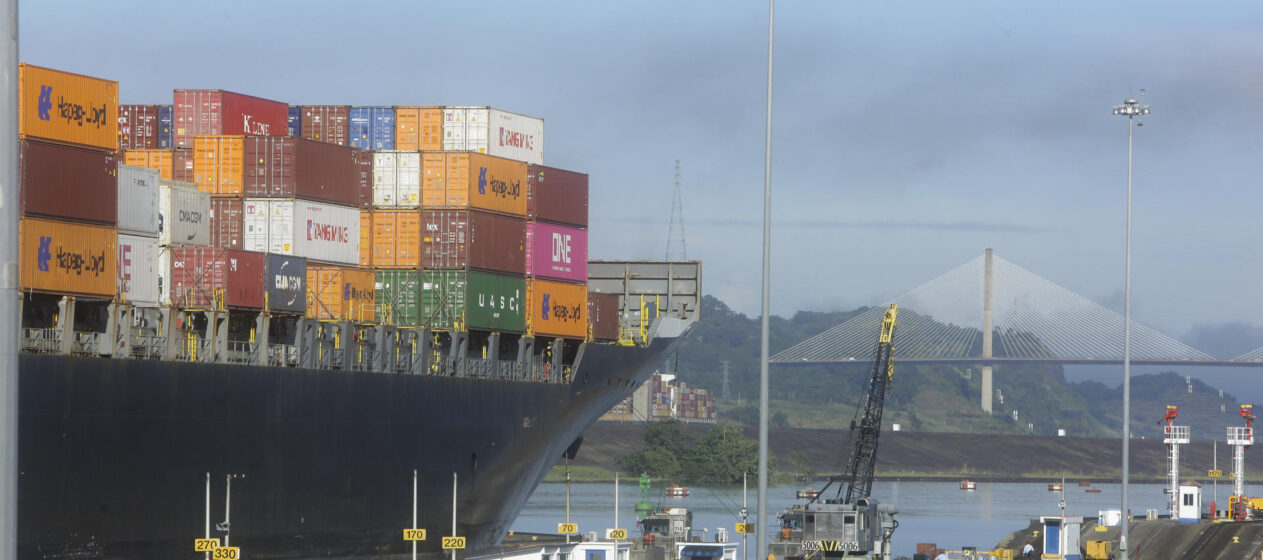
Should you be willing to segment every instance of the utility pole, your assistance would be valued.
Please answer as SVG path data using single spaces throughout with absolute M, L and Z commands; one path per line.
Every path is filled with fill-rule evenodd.
M 730 382 L 729 361 L 725 360 L 721 362 L 723 366 L 722 377 L 722 395 L 724 400 L 730 400 Z
M 680 162 L 677 158 L 675 162 L 675 182 L 665 260 L 670 261 L 674 258 L 680 260 L 687 260 L 687 253 L 685 237 L 682 204 L 682 196 L 680 180 Z M 673 252 L 673 246 L 678 243 L 679 247 L 678 252 Z

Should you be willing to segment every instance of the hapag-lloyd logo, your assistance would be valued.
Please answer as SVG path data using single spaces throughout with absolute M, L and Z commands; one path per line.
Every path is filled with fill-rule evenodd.
M 312 241 L 328 241 L 340 243 L 349 243 L 348 228 L 343 226 L 324 224 L 308 219 L 306 223 L 307 240 Z
M 558 321 L 566 323 L 574 321 L 582 320 L 582 304 L 572 305 L 567 305 L 564 303 L 550 304 L 551 294 L 546 293 L 542 294 L 541 310 L 541 320 L 546 321 Z M 552 319 L 549 316 L 551 311 Z
M 253 116 L 251 115 L 243 114 L 243 132 L 248 135 L 269 136 L 270 124 L 252 120 Z
M 499 127 L 499 145 L 503 147 L 512 147 L 534 151 L 533 143 L 534 137 L 530 134 L 508 130 L 503 127 Z

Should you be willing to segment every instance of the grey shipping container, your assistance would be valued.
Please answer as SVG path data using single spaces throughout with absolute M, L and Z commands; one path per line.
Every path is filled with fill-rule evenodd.
M 522 275 L 525 271 L 525 221 L 520 218 L 467 210 L 423 210 L 422 217 L 421 262 L 424 269 L 459 269 L 468 268 Z
M 113 226 L 117 224 L 117 159 L 114 153 L 60 145 L 31 140 L 20 140 L 20 194 L 22 215 L 39 216 L 71 221 Z
M 268 254 L 266 259 L 265 288 L 267 299 L 267 308 L 272 311 L 303 315 L 306 311 L 307 258 L 275 254 Z
M 537 220 L 587 228 L 588 221 L 589 179 L 587 174 L 532 164 L 528 166 L 527 195 L 527 218 Z

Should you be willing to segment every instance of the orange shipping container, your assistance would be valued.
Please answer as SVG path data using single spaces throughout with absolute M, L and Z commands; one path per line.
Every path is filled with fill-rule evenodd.
M 375 320 L 375 276 L 372 270 L 344 267 L 309 264 L 307 271 L 307 317 L 320 320 L 371 322 Z
M 517 216 L 526 216 L 526 163 L 473 152 L 427 152 L 422 155 L 422 209 L 452 208 L 470 208 Z
M 372 266 L 380 268 L 415 268 L 420 265 L 421 245 L 422 215 L 420 210 L 413 209 L 395 210 L 378 209 L 373 212 Z
M 587 335 L 587 290 L 585 284 L 574 284 L 534 279 L 527 279 L 526 312 L 528 333 L 532 333 L 536 336 L 549 336 L 579 339 L 585 339 Z
M 196 136 L 194 140 L 194 182 L 199 190 L 207 191 L 213 195 L 238 196 L 243 195 L 243 164 L 244 136 Z
M 180 181 L 193 182 L 193 162 L 191 150 L 159 149 L 152 150 L 129 150 L 122 152 L 123 158 L 123 163 L 158 170 L 162 179 Z
M 22 63 L 19 67 L 19 131 L 21 136 L 109 151 L 118 151 L 118 82 L 49 69 Z
M 397 106 L 395 110 L 396 118 L 396 132 L 395 149 L 405 151 L 437 151 L 442 150 L 443 133 L 443 107 Z
M 20 289 L 58 294 L 112 297 L 116 294 L 117 233 L 114 228 L 23 217 L 20 221 Z
M 364 268 L 368 268 L 372 266 L 373 248 L 373 212 L 366 210 L 362 210 L 360 214 L 360 247 L 359 251 L 360 259 L 360 266 Z

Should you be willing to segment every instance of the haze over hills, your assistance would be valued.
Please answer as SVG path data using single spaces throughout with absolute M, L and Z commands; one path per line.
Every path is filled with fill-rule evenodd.
M 1002 433 L 1052 435 L 1062 428 L 1071 436 L 1116 437 L 1121 433 L 1121 378 L 1118 367 L 1099 366 L 1087 374 L 1077 371 L 1070 375 L 1061 366 L 1046 364 L 1004 365 L 995 367 L 995 414 L 987 415 L 980 410 L 980 374 L 975 366 L 898 366 L 898 334 L 895 344 L 896 375 L 887 402 L 885 423 L 899 423 L 907 431 Z M 756 422 L 759 357 L 759 320 L 736 312 L 715 297 L 703 299 L 702 320 L 681 347 L 675 368 L 684 380 L 709 389 L 720 398 L 720 417 L 748 424 Z M 1193 440 L 1222 439 L 1226 425 L 1241 425 L 1238 397 L 1230 390 L 1223 391 L 1200 380 L 1202 373 L 1165 367 L 1153 372 L 1133 369 L 1131 402 L 1133 433 L 1139 437 L 1161 437 L 1160 417 L 1169 403 L 1180 407 L 1179 425 L 1190 425 Z M 774 423 L 787 427 L 838 428 L 849 424 L 867 382 L 869 363 L 860 361 L 853 365 L 771 366 L 771 409 L 780 414 Z M 770 346 L 773 354 L 867 310 L 863 308 L 841 312 L 800 312 L 790 319 L 773 316 L 770 321 Z M 1254 333 L 1248 326 L 1196 329 L 1190 342 L 1207 337 L 1221 342 L 1219 347 L 1206 349 L 1219 356 L 1249 342 Z M 1231 388 L 1247 393 L 1242 402 L 1251 402 L 1263 393 L 1257 390 L 1259 369 L 1233 368 Z M 729 361 L 729 398 L 723 399 L 722 361 Z

